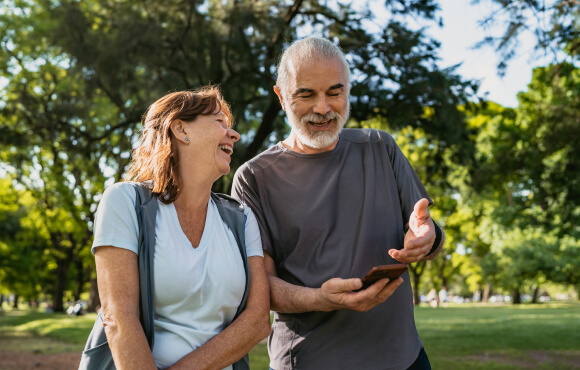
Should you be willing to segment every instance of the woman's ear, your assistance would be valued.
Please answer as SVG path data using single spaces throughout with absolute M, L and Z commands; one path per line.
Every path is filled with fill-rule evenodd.
M 178 119 L 172 121 L 170 125 L 170 129 L 176 139 L 186 144 L 189 144 L 189 139 L 187 136 L 187 132 L 185 131 L 185 127 L 184 122 Z

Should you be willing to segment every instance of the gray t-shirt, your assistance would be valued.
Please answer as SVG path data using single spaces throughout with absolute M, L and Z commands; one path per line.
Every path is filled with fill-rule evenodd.
M 404 228 L 416 202 L 422 198 L 430 199 L 414 170 L 389 134 L 373 129 L 344 129 L 336 148 L 326 153 L 307 155 L 290 151 L 280 143 L 241 166 L 235 175 L 232 193 L 253 210 L 260 226 L 263 248 L 274 259 L 278 277 L 295 285 L 318 288 L 330 278 L 362 278 L 373 266 L 398 263 L 388 255 L 389 248 L 402 249 L 404 240 Z M 276 313 L 269 342 L 270 366 L 275 369 L 406 369 L 414 362 L 422 346 L 415 327 L 410 279 L 407 271 L 403 276 L 404 282 L 386 302 L 364 313 L 345 310 L 291 314 Z

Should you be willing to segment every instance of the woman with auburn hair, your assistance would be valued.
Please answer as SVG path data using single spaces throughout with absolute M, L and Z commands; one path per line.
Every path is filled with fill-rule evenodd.
M 268 285 L 264 269 L 261 241 L 257 222 L 249 208 L 245 207 L 245 241 L 251 282 L 245 310 L 233 320 L 244 293 L 246 275 L 240 251 L 232 232 L 221 218 L 211 193 L 212 184 L 220 177 L 228 173 L 235 142 L 239 141 L 240 135 L 231 128 L 232 118 L 229 107 L 216 87 L 207 87 L 200 90 L 171 93 L 151 104 L 144 119 L 139 148 L 134 150 L 128 180 L 147 182 L 158 202 L 155 230 L 154 275 L 153 291 L 154 305 L 154 345 L 151 351 L 139 318 L 138 223 L 135 208 L 136 195 L 132 184 L 120 182 L 106 189 L 96 212 L 92 250 L 95 257 L 105 332 L 117 369 L 155 369 L 159 368 L 216 369 L 229 368 L 270 332 Z

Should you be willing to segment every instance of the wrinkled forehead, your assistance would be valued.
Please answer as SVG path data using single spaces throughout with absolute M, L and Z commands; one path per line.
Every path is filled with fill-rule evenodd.
M 340 84 L 346 87 L 349 82 L 349 77 L 341 59 L 337 57 L 328 59 L 320 56 L 319 57 L 291 60 L 288 65 L 289 81 L 288 80 L 290 93 L 294 90 L 302 88 L 319 89 L 326 89 Z

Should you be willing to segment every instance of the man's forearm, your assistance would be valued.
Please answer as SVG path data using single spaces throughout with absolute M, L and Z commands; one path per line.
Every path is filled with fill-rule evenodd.
M 282 313 L 300 313 L 314 311 L 330 311 L 331 307 L 326 307 L 325 302 L 320 298 L 319 289 L 298 286 L 286 282 L 274 275 L 268 273 L 268 279 L 270 286 L 270 304 L 271 310 Z

